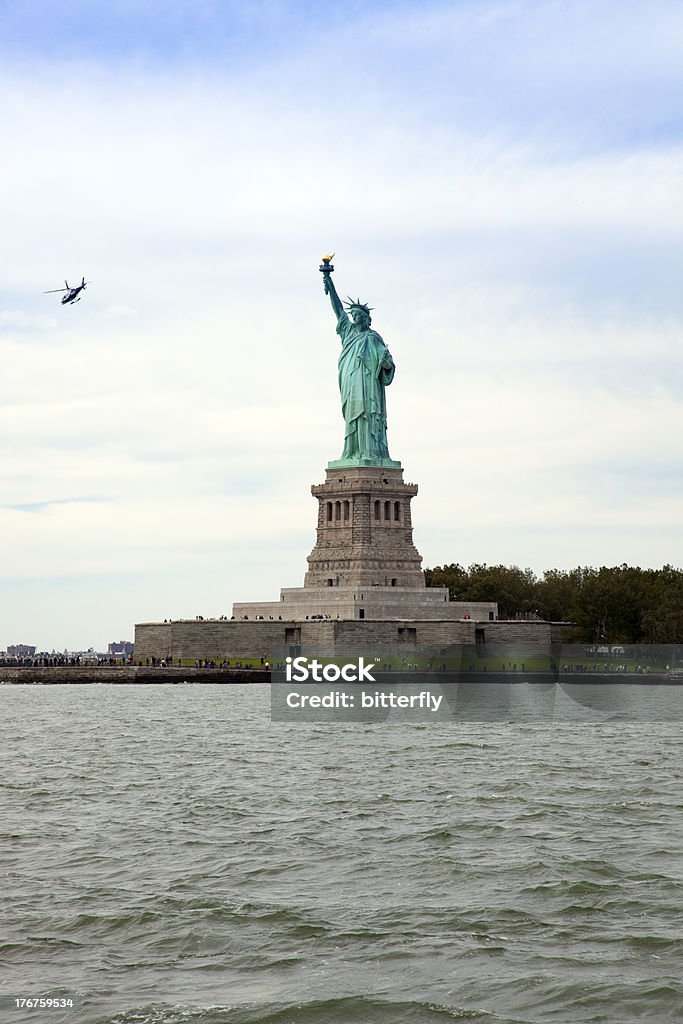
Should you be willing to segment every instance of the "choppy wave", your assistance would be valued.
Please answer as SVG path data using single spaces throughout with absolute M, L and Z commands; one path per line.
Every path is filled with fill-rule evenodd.
M 217 1006 L 203 1009 L 184 1007 L 148 1007 L 130 1010 L 106 1019 L 106 1024 L 357 1024 L 444 1024 L 454 1020 L 490 1022 L 494 1019 L 488 1013 L 418 1001 L 401 1002 L 383 1001 L 358 997 L 348 997 L 339 999 L 319 1000 L 289 1005 Z
M 0 903 L 3 992 L 44 990 L 78 993 L 84 1002 L 69 1024 L 425 1024 L 458 1019 L 503 1024 L 587 1024 L 679 1020 L 683 997 L 683 891 L 680 739 L 677 725 L 606 725 L 583 726 L 451 723 L 432 726 L 272 727 L 266 698 L 257 687 L 111 687 L 65 688 L 3 688 L 0 739 L 7 767 L 1 779 Z

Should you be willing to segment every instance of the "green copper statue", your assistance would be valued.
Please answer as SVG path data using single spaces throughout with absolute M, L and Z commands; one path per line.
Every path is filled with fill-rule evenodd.
M 399 467 L 400 463 L 391 459 L 388 451 L 385 388 L 393 379 L 395 368 L 390 352 L 379 334 L 371 329 L 371 309 L 365 304 L 351 300 L 346 304 L 350 318 L 339 298 L 331 277 L 334 268 L 331 263 L 332 255 L 324 257 L 320 269 L 324 277 L 325 293 L 329 295 L 337 321 L 337 332 L 341 338 L 342 346 L 338 363 L 338 375 L 345 429 L 344 447 L 341 459 L 329 463 L 329 468 L 365 465 L 372 466 Z

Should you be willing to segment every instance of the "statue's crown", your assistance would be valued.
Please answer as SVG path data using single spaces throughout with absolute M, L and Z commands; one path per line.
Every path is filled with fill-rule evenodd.
M 365 312 L 369 317 L 373 308 L 364 303 L 361 303 L 359 299 L 353 300 L 348 296 L 348 302 L 344 303 L 349 311 L 358 310 Z

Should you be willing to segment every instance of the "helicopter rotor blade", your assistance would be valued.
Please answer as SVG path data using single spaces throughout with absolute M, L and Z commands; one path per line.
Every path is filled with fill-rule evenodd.
M 49 290 L 45 291 L 44 294 L 56 293 L 57 292 L 62 292 L 71 290 L 67 288 L 63 289 L 59 288 L 61 289 L 57 289 Z

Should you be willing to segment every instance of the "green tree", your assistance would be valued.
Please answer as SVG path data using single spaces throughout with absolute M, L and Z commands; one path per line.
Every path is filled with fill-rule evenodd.
M 618 567 L 584 568 L 581 583 L 577 590 L 572 618 L 577 627 L 579 638 L 585 642 L 626 643 L 642 643 L 642 629 L 641 618 L 648 582 L 647 576 L 642 569 L 624 564 Z
M 462 601 L 496 601 L 500 618 L 512 618 L 519 614 L 535 613 L 547 620 L 574 623 L 574 640 L 591 643 L 624 643 L 683 644 L 683 571 L 668 564 L 657 570 L 623 565 L 611 567 L 578 567 L 568 571 L 549 568 L 539 580 L 530 568 L 473 563 L 467 570 L 457 562 L 425 570 L 426 585 L 448 587 L 451 599 Z
M 453 563 L 449 565 L 438 566 L 433 569 L 425 568 L 425 578 L 427 587 L 448 587 L 451 600 L 460 600 L 460 595 L 467 584 L 467 572 L 459 563 Z
M 467 571 L 458 563 L 425 570 L 427 586 L 448 586 L 451 600 L 466 601 L 494 601 L 498 603 L 498 612 L 500 618 L 512 618 L 519 613 L 532 613 L 536 611 L 539 603 L 538 580 L 531 569 L 522 569 L 500 565 L 472 564 Z
M 539 613 L 541 617 L 549 621 L 562 622 L 571 622 L 575 620 L 578 595 L 587 571 L 579 567 L 570 571 L 553 569 L 545 571 L 542 578 L 539 582 Z
M 493 566 L 475 564 L 469 567 L 468 577 L 467 600 L 478 601 L 497 601 L 499 617 L 504 618 L 513 618 L 518 614 L 527 614 L 537 612 L 539 601 L 538 582 L 532 570 L 500 565 Z
M 654 572 L 648 589 L 647 600 L 642 610 L 641 625 L 644 642 L 651 643 L 678 644 L 683 642 L 683 572 L 666 564 L 662 569 Z

